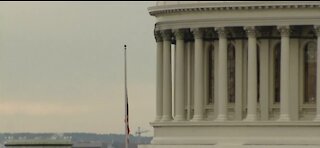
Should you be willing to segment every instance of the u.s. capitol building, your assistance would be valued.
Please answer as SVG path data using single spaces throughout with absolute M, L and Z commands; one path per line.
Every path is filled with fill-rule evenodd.
M 320 100 L 320 72 L 320 41 L 320 2 L 316 1 L 233 1 L 225 2 L 221 1 L 213 2 L 196 1 L 190 2 L 172 2 L 158 1 L 156 5 L 148 8 L 150 15 L 156 17 L 154 32 L 157 48 L 157 83 L 156 106 L 156 119 L 151 124 L 154 128 L 154 137 L 151 145 L 141 145 L 140 148 L 167 148 L 171 147 L 204 148 L 235 147 L 239 148 L 252 147 L 320 147 Z

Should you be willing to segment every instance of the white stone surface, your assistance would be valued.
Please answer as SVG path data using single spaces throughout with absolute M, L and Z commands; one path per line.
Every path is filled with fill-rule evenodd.
M 158 40 L 157 43 L 157 71 L 156 75 L 157 79 L 156 96 L 157 94 L 156 103 L 156 121 L 160 121 L 162 117 L 163 109 L 163 44 L 162 40 Z
M 320 145 L 246 145 L 228 144 L 220 144 L 216 145 L 139 145 L 139 147 L 137 148 L 303 148 L 319 148 L 320 146 Z
M 163 42 L 163 112 L 161 121 L 168 121 L 172 120 L 172 82 L 171 63 L 171 39 L 170 41 L 171 36 L 166 32 L 163 32 L 163 35 L 162 35 L 164 39 Z
M 181 30 L 177 30 L 175 33 L 175 35 L 177 39 L 176 44 L 177 44 L 176 49 L 176 54 L 177 52 L 176 59 L 176 64 L 175 83 L 175 97 L 176 101 L 175 108 L 176 106 L 176 111 L 174 119 L 176 121 L 181 121 L 185 120 L 185 95 L 185 80 L 184 76 L 185 76 L 184 56 L 185 52 L 184 43 L 184 36 L 182 31 Z
M 218 77 L 217 75 L 218 81 L 218 101 L 217 99 L 218 107 L 218 114 L 216 120 L 219 121 L 225 121 L 227 118 L 227 103 L 228 97 L 227 92 L 227 44 L 226 33 L 224 28 L 217 28 L 217 29 L 219 36 L 219 40 L 218 63 L 219 63 L 218 68 Z
M 255 27 L 247 27 L 244 29 L 246 29 L 248 37 L 248 91 L 248 102 L 247 109 L 248 107 L 248 112 L 245 120 L 248 121 L 255 121 L 257 118 L 257 51 Z
M 204 116 L 203 117 L 204 109 L 204 80 L 203 59 L 204 55 L 203 42 L 203 34 L 202 30 L 196 29 L 195 30 L 194 28 L 193 33 L 195 37 L 195 67 L 194 86 L 195 86 L 194 91 L 194 98 L 198 98 L 194 100 L 194 115 L 192 120 L 194 121 L 198 121 L 203 120 Z
M 289 60 L 290 50 L 289 38 L 290 32 L 290 27 L 288 26 L 281 26 L 277 28 L 279 28 L 281 35 L 281 58 L 280 65 L 281 69 L 280 76 L 280 98 L 281 96 L 280 103 L 280 116 L 279 120 L 283 121 L 287 121 L 290 120 L 290 117 L 289 112 L 290 114 L 289 107 L 289 86 L 290 88 L 289 81 L 289 70 L 290 64 L 289 66 L 290 58 Z
M 150 123 L 154 128 L 154 137 L 151 145 L 141 145 L 140 148 L 186 147 L 187 148 L 218 148 L 235 147 L 239 148 L 264 147 L 273 148 L 320 147 L 320 103 L 304 103 L 304 49 L 308 42 L 316 43 L 319 50 L 320 39 L 315 37 L 312 33 L 314 26 L 320 25 L 320 2 L 303 1 L 291 2 L 280 1 L 276 2 L 267 1 L 257 2 L 242 1 L 236 2 L 204 2 L 200 1 L 188 2 L 157 2 L 156 6 L 149 8 L 149 13 L 157 18 L 155 31 L 168 32 L 172 33 L 178 29 L 189 31 L 189 35 L 182 39 L 176 35 L 169 39 L 167 36 L 163 36 L 163 112 L 162 121 Z M 228 73 L 227 69 L 228 63 L 228 45 L 235 45 L 235 103 L 228 101 Z M 275 48 L 280 45 L 281 56 L 280 61 L 280 102 L 276 102 L 275 80 Z M 175 93 L 172 99 L 171 85 L 171 44 L 175 45 Z M 207 68 L 208 45 L 212 45 L 214 50 L 213 59 L 214 63 L 210 69 Z M 213 90 L 208 87 L 208 72 L 212 72 L 214 76 Z M 214 104 L 208 104 L 208 91 L 214 92 Z M 171 121 L 172 117 L 172 102 L 174 102 L 175 121 Z M 244 27 L 247 27 L 248 36 L 243 35 Z M 248 30 L 248 26 L 254 26 L 254 30 Z M 258 69 L 260 73 L 260 78 L 256 74 Z M 258 45 L 260 54 L 256 54 Z M 256 101 L 259 93 L 259 102 Z M 319 77 L 316 83 L 320 83 Z M 317 52 L 319 62 L 319 52 Z
M 216 27 L 239 26 L 250 26 L 283 25 L 302 25 L 319 24 L 320 8 L 320 2 L 318 1 L 278 1 L 242 1 L 238 2 L 223 2 L 219 3 L 209 2 L 185 4 L 179 4 L 159 6 L 149 7 L 149 13 L 156 16 L 157 25 L 155 29 L 157 30 L 186 28 L 209 27 L 215 26 Z

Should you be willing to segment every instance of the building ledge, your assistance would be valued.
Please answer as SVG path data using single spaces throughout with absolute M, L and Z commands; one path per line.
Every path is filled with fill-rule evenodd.
M 192 11 L 195 12 L 200 11 L 227 10 L 243 10 L 264 9 L 272 9 L 281 8 L 279 9 L 288 8 L 307 8 L 305 7 L 318 8 L 319 6 L 319 2 L 309 1 L 308 2 L 304 1 L 293 1 L 289 2 L 279 1 L 237 1 L 233 2 L 222 2 L 216 3 L 208 2 L 200 3 L 178 4 L 169 5 L 157 6 L 150 7 L 148 8 L 149 14 L 155 16 L 164 14 L 175 13 L 188 12 Z
M 252 122 L 246 121 L 196 121 L 198 122 L 190 121 L 171 121 L 167 122 L 154 122 L 150 123 L 151 125 L 155 127 L 160 126 L 171 126 L 169 127 L 176 126 L 180 126 L 178 127 L 185 126 L 228 126 L 247 127 L 251 127 L 249 126 L 255 127 L 264 126 L 262 127 L 268 126 L 272 127 L 273 126 L 280 127 L 278 126 L 291 127 L 320 127 L 320 122 L 310 121 L 256 121 Z

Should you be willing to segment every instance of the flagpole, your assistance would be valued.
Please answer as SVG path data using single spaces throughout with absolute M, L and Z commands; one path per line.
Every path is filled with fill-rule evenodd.
M 127 86 L 127 69 L 126 54 L 126 48 L 127 48 L 125 44 L 124 47 L 124 75 L 125 79 L 124 77 L 125 81 L 125 148 L 128 148 L 129 142 L 129 124 L 128 109 L 128 101 Z

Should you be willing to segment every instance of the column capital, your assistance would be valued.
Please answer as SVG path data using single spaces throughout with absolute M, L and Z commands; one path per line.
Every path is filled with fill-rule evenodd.
M 154 35 L 156 42 L 162 42 L 163 40 L 162 36 L 160 32 L 161 31 L 156 31 L 155 30 Z
M 216 27 L 215 30 L 217 31 L 219 38 L 224 37 L 228 36 L 227 35 L 226 29 L 223 27 Z
M 167 41 L 171 41 L 172 34 L 171 30 L 161 30 L 160 32 L 163 40 Z
M 174 30 L 173 31 L 174 35 L 176 39 L 181 40 L 183 40 L 185 35 L 185 31 L 181 29 L 176 29 Z
M 279 31 L 281 35 L 281 36 L 288 37 L 290 34 L 290 26 L 284 25 L 286 26 L 277 26 L 277 28 Z
M 319 38 L 320 36 L 320 25 L 315 25 L 314 27 L 315 33 Z
M 202 39 L 203 38 L 203 34 L 204 34 L 202 29 L 198 28 L 195 28 L 191 29 L 191 30 L 193 34 L 195 39 Z
M 255 26 L 245 26 L 244 29 L 246 32 L 248 37 L 256 37 L 256 33 L 257 34 Z

